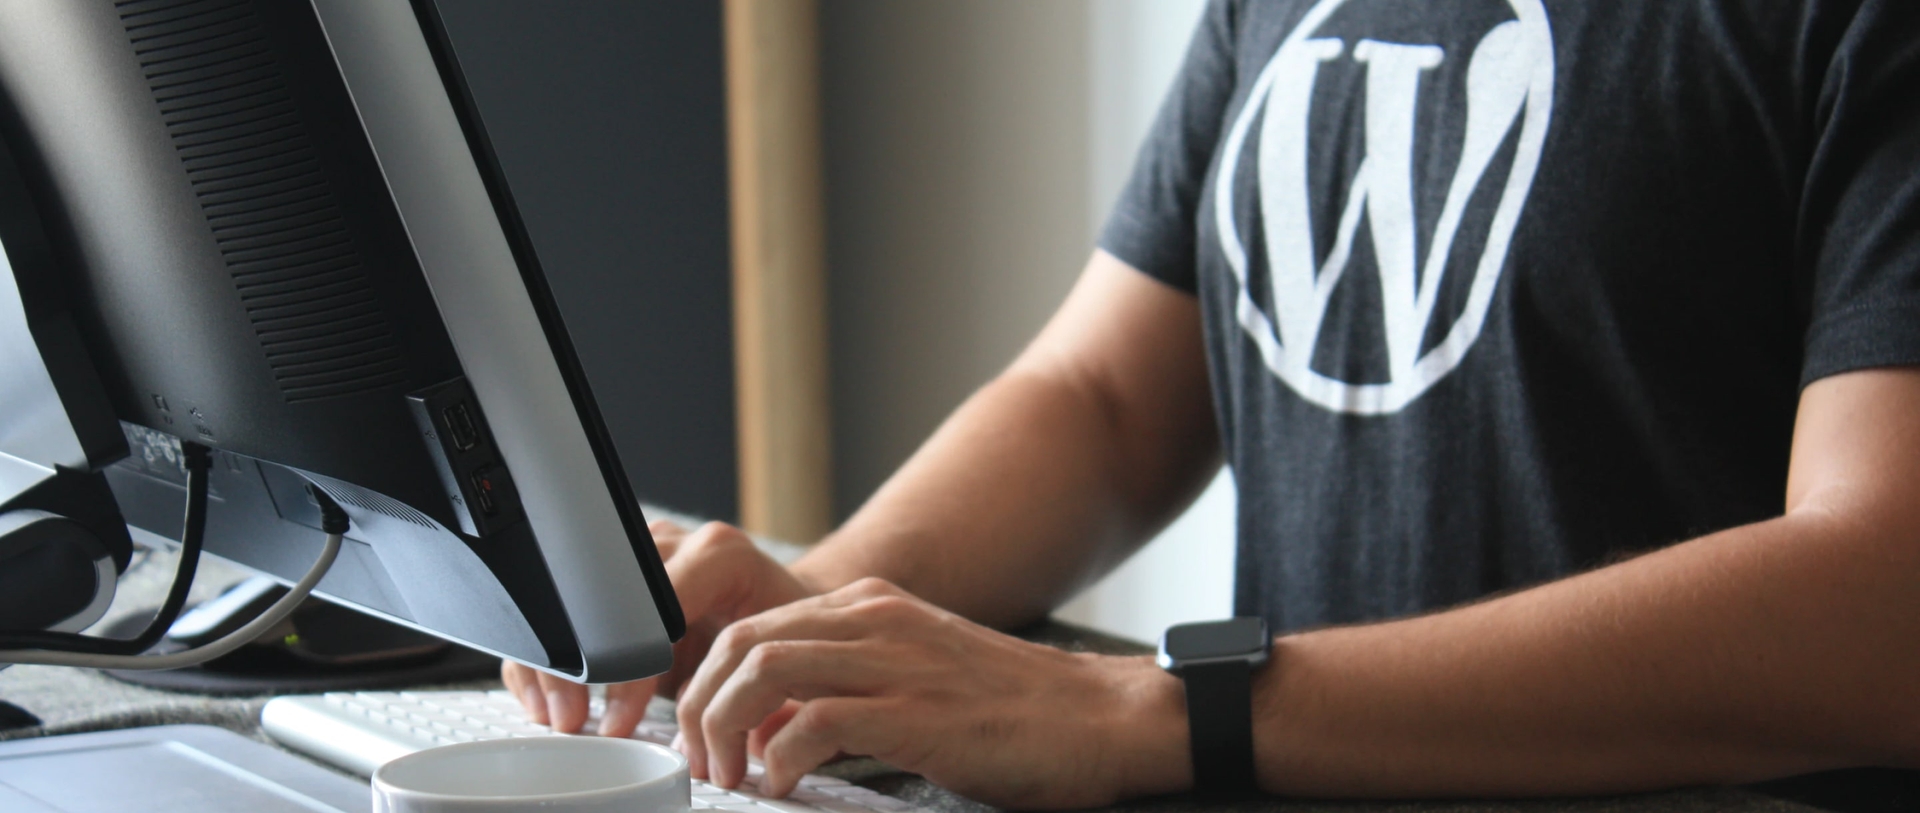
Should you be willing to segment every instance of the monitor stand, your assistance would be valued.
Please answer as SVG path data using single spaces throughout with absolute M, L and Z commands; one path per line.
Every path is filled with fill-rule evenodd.
M 198 667 L 164 671 L 106 670 L 106 674 L 122 681 L 152 688 L 209 695 L 245 695 L 349 691 L 474 681 L 498 676 L 499 659 L 318 598 L 309 598 L 285 622 L 245 647 Z M 287 592 L 276 580 L 253 577 L 183 614 L 153 653 L 163 654 L 205 644 L 237 629 Z M 127 638 L 147 623 L 142 613 L 107 628 L 102 635 Z

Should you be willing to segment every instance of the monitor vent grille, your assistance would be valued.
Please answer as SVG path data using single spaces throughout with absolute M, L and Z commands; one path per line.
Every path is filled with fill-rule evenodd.
M 250 0 L 120 0 L 115 4 L 207 221 L 284 398 L 292 404 L 402 385 L 407 377 L 389 322 L 366 276 L 366 271 Z
M 329 495 L 338 501 L 357 508 L 430 529 L 436 529 L 440 527 L 429 517 L 399 501 L 369 490 L 336 479 L 310 475 L 308 476 L 324 487 Z

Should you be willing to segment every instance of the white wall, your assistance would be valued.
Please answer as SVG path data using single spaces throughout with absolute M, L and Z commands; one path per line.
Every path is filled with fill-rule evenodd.
M 1179 63 L 1203 0 L 940 0 L 828 0 L 823 5 L 823 81 L 826 129 L 836 488 L 842 517 L 858 505 L 964 397 L 1006 365 L 1062 299 L 1091 250 L 1095 233 L 1129 173 L 1135 152 Z M 1062 611 L 1063 617 L 1145 641 L 1172 622 L 1224 616 L 1230 607 L 1233 500 L 1224 476 L 1185 517 L 1128 564 Z
M 1081 2 L 829 0 L 822 4 L 823 95 L 827 173 L 831 336 L 837 511 L 843 517 L 867 497 L 960 401 L 1012 359 L 1063 297 L 1088 254 L 1085 3 Z
M 1089 97 L 1088 158 L 1093 219 L 1089 223 L 1090 235 L 1095 235 L 1130 174 L 1137 152 L 1182 61 L 1193 30 L 1207 0 L 1090 0 L 1086 5 L 1089 35 L 1087 88 Z

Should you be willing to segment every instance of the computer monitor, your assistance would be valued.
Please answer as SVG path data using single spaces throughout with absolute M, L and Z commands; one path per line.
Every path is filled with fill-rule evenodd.
M 26 488 L 19 472 L 100 470 L 135 538 L 162 545 L 180 536 L 183 440 L 215 449 L 205 551 L 290 582 L 309 568 L 322 542 L 310 483 L 348 510 L 354 529 L 317 595 L 554 673 L 598 683 L 662 673 L 685 624 L 561 308 L 505 179 L 433 0 L 17 0 L 0 5 L 0 138 L 46 244 L 17 222 L 1 235 L 25 304 L 0 317 L 21 324 L 35 308 L 64 314 L 78 342 L 66 355 L 42 354 L 50 385 L 0 384 L 0 507 Z M 35 446 L 23 421 L 65 418 L 75 442 Z M 65 411 L 16 408 L 24 400 L 66 397 Z M 61 381 L 92 376 L 98 387 L 60 390 Z M 687 205 L 723 207 L 720 191 Z

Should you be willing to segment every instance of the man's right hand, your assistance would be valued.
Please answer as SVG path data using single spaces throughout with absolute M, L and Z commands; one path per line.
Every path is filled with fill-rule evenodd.
M 628 737 L 643 717 L 649 701 L 657 692 L 674 697 L 685 680 L 694 674 L 720 630 L 733 621 L 816 594 L 781 565 L 757 549 L 742 530 L 720 523 L 710 523 L 691 533 L 672 522 L 658 521 L 649 526 L 687 620 L 687 634 L 674 648 L 672 669 L 660 677 L 608 686 L 599 735 Z M 588 687 L 508 661 L 503 663 L 502 678 L 535 723 L 551 726 L 555 732 L 577 732 L 588 717 Z

